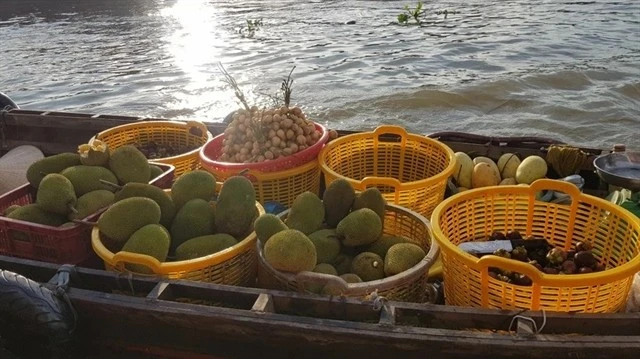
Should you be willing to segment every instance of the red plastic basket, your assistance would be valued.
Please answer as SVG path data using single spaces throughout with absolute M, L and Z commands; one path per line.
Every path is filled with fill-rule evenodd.
M 277 159 L 254 163 L 241 163 L 225 162 L 217 160 L 222 154 L 224 134 L 220 134 L 204 145 L 200 151 L 200 161 L 202 166 L 207 168 L 214 174 L 218 173 L 225 177 L 236 174 L 243 170 L 247 169 L 262 172 L 276 172 L 291 169 L 308 163 L 308 162 L 316 160 L 318 155 L 328 140 L 329 134 L 325 127 L 315 122 L 315 128 L 321 132 L 321 136 L 316 143 L 300 152 L 284 157 Z
M 76 224 L 68 227 L 62 228 L 39 224 L 0 216 L 0 254 L 60 264 L 79 264 L 89 259 L 93 251 L 90 244 L 92 226 L 81 224 Z M 0 213 L 13 204 L 23 205 L 34 203 L 37 190 L 28 183 L 0 196 Z M 153 163 L 164 170 L 162 174 L 149 182 L 161 188 L 170 187 L 173 180 L 175 167 L 167 164 Z M 94 222 L 107 207 L 88 216 L 84 220 Z

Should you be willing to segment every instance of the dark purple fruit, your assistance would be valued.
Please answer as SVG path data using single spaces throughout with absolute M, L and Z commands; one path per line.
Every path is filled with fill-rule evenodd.
M 511 258 L 514 259 L 525 262 L 528 261 L 528 254 L 526 248 L 523 246 L 518 246 L 511 251 Z
M 531 260 L 533 261 L 529 261 L 529 265 L 530 264 L 537 268 L 538 270 L 543 271 L 543 266 L 535 260 Z
M 518 240 L 522 239 L 522 237 L 519 231 L 517 230 L 511 230 L 506 233 L 506 239 L 511 240 Z
M 545 274 L 559 274 L 559 270 L 555 268 L 551 267 L 546 267 L 542 269 Z
M 512 283 L 511 278 L 508 277 L 508 276 L 500 274 L 498 274 L 497 277 L 498 280 L 508 283 Z
M 576 253 L 576 250 L 569 250 L 565 253 L 567 253 L 567 259 L 573 259 Z
M 513 283 L 517 285 L 526 286 L 531 286 L 532 284 L 532 279 L 527 276 L 523 274 L 516 273 L 513 277 Z
M 561 249 L 559 248 L 553 248 L 547 253 L 546 257 L 547 261 L 552 265 L 561 265 L 567 258 L 567 253 Z
M 573 260 L 567 260 L 562 263 L 562 272 L 565 274 L 575 274 L 578 268 L 576 264 Z
M 495 231 L 489 236 L 489 240 L 505 240 L 506 238 L 505 234 L 503 232 L 499 231 Z
M 579 275 L 580 274 L 591 273 L 593 272 L 593 269 L 589 267 L 580 267 L 578 270 Z
M 590 268 L 592 268 L 594 272 L 598 272 L 603 271 L 607 268 L 606 267 L 605 265 L 600 263 L 596 263 Z
M 489 278 L 490 277 L 494 279 L 498 279 L 498 273 L 497 273 L 493 271 L 488 271 Z
M 587 251 L 591 250 L 592 248 L 593 247 L 591 243 L 587 241 L 580 241 L 575 244 L 575 248 L 576 252 Z
M 597 263 L 597 262 L 591 251 L 578 251 L 574 257 L 575 264 L 579 267 L 591 267 L 595 264 Z

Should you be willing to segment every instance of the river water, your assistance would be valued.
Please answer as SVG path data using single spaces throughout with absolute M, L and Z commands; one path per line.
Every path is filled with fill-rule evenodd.
M 235 79 L 251 104 L 268 105 L 294 66 L 292 103 L 299 104 L 312 119 L 337 129 L 370 129 L 380 124 L 400 124 L 416 134 L 447 130 L 502 136 L 522 135 L 550 137 L 576 145 L 606 148 L 624 142 L 628 148 L 640 151 L 640 1 L 501 0 L 427 1 L 421 25 L 398 25 L 397 17 L 405 5 L 415 8 L 415 1 L 320 1 L 276 0 L 250 1 L 152 0 L 0 0 L 0 88 L 24 109 L 36 109 L 218 121 L 240 105 L 218 68 L 220 62 Z M 262 20 L 255 32 L 248 31 L 247 21 Z

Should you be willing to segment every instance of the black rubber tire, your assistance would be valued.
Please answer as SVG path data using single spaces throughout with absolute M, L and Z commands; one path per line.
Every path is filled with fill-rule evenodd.
M 12 108 L 17 109 L 19 109 L 19 107 L 10 97 L 5 94 L 1 92 L 0 93 L 0 110 L 6 109 L 7 110 Z
M 6 340 L 13 347 L 34 350 L 41 344 L 44 350 L 48 351 L 49 356 L 61 356 L 67 350 L 68 344 L 71 340 L 74 319 L 71 310 L 65 302 L 54 295 L 52 291 L 38 283 L 21 275 L 5 270 L 0 270 L 0 336 Z

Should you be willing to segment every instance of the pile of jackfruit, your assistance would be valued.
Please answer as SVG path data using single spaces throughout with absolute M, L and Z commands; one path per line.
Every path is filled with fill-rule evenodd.
M 115 196 L 114 192 L 122 185 L 135 182 L 147 183 L 164 172 L 160 167 L 150 164 L 141 152 L 132 146 L 123 146 L 111 151 L 100 141 L 96 140 L 78 147 L 78 153 L 66 152 L 43 158 L 33 163 L 27 170 L 26 177 L 31 186 L 37 189 L 34 203 L 21 205 L 15 204 L 4 209 L 2 215 L 14 219 L 50 226 L 63 226 L 67 227 L 77 225 L 74 220 L 83 219 L 114 202 Z
M 289 211 L 284 218 L 273 214 L 264 214 L 255 219 L 254 228 L 257 236 L 263 246 L 262 255 L 265 262 L 278 271 L 289 273 L 308 271 L 338 276 L 348 283 L 356 283 L 374 281 L 398 274 L 415 266 L 425 257 L 426 253 L 422 247 L 405 237 L 396 235 L 384 234 L 386 200 L 378 189 L 373 187 L 357 193 L 346 179 L 337 179 L 328 185 L 321 199 L 313 192 L 304 192 L 296 197 Z M 337 287 L 330 283 L 325 285 L 311 285 L 305 288 L 311 292 L 325 294 L 336 295 Z

